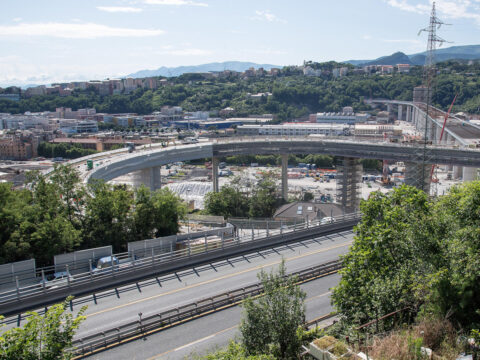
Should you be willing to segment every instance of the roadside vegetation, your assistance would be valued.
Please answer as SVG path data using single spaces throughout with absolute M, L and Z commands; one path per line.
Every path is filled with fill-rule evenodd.
M 302 328 L 305 321 L 305 302 L 306 294 L 297 284 L 298 278 L 286 275 L 286 268 L 283 259 L 278 268 L 268 273 L 263 270 L 257 275 L 265 290 L 263 295 L 245 300 L 243 304 L 243 315 L 239 329 L 241 334 L 240 338 L 232 342 L 224 349 L 220 349 L 204 356 L 192 356 L 196 359 L 209 360 L 219 359 L 224 360 L 258 360 L 297 359 L 302 346 L 307 344 L 323 332 L 314 330 L 309 331 Z
M 38 155 L 43 157 L 50 158 L 61 157 L 67 159 L 73 159 L 94 154 L 98 151 L 91 149 L 85 149 L 78 145 L 74 144 L 54 144 L 47 142 L 41 142 L 38 147 Z
M 341 271 L 342 279 L 332 293 L 332 301 L 341 319 L 330 331 L 339 337 L 354 339 L 359 337 L 364 340 L 369 335 L 378 334 L 372 349 L 376 355 L 375 359 L 412 359 L 412 347 L 427 346 L 436 351 L 438 358 L 451 359 L 465 346 L 466 338 L 474 335 L 480 326 L 480 182 L 476 181 L 453 187 L 448 194 L 431 201 L 423 191 L 405 185 L 386 194 L 376 192 L 361 204 L 363 220 L 356 228 L 356 237 L 349 253 L 343 257 L 344 267 Z M 360 325 L 372 323 L 358 331 Z M 392 313 L 396 315 L 383 317 Z
M 0 360 L 36 360 L 40 359 L 51 360 L 62 360 L 71 359 L 73 356 L 66 350 L 71 347 L 74 334 L 76 330 L 85 319 L 84 313 L 87 307 L 85 306 L 78 311 L 76 315 L 69 313 L 67 309 L 71 298 L 67 298 L 65 302 L 51 306 L 44 316 L 34 312 L 29 312 L 24 327 L 17 327 L 4 331 L 0 336 Z
M 222 186 L 218 193 L 210 192 L 205 196 L 205 212 L 212 215 L 224 216 L 225 218 L 234 217 L 268 218 L 272 217 L 277 207 L 283 203 L 278 188 L 277 181 L 278 177 L 275 172 L 268 172 L 260 176 L 257 182 L 253 183 L 247 179 L 238 176 L 234 178 L 229 184 Z
M 284 314 L 277 305 L 291 299 L 287 309 L 302 309 L 293 304 L 300 304 L 304 296 L 300 291 L 284 298 L 286 287 L 281 286 L 284 272 L 282 266 L 276 276 L 260 274 L 261 281 L 267 284 L 267 294 L 280 294 L 281 300 L 265 298 L 247 300 L 241 327 L 241 338 L 227 348 L 208 355 L 202 359 L 295 359 L 299 354 L 300 345 L 328 333 L 332 341 L 328 344 L 332 351 L 345 352 L 348 346 L 353 352 L 365 351 L 375 360 L 399 360 L 426 359 L 426 348 L 431 350 L 433 359 L 456 359 L 460 353 L 480 354 L 480 221 L 480 182 L 476 181 L 453 187 L 447 195 L 432 200 L 423 192 L 413 187 L 403 186 L 385 194 L 374 192 L 369 199 L 361 203 L 363 218 L 355 230 L 356 236 L 350 251 L 343 257 L 344 267 L 341 271 L 342 279 L 332 292 L 332 302 L 340 320 L 325 331 L 314 331 L 305 337 L 306 332 L 298 326 L 303 322 L 298 320 L 296 329 L 285 324 L 292 318 Z M 282 345 L 279 339 L 288 340 L 288 345 Z
M 51 265 L 54 255 L 71 251 L 101 246 L 112 245 L 114 252 L 127 251 L 127 242 L 177 234 L 179 227 L 179 222 L 186 214 L 186 206 L 181 199 L 166 187 L 153 192 L 144 186 L 134 190 L 125 186 L 114 186 L 101 181 L 95 182 L 86 186 L 82 183 L 76 170 L 63 165 L 58 165 L 49 179 L 37 172 L 30 173 L 28 181 L 31 185 L 30 189 L 15 190 L 10 183 L 0 183 L 0 264 L 34 258 L 38 266 Z

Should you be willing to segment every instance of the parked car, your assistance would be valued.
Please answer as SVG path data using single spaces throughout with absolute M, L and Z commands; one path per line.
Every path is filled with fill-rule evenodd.
M 336 221 L 335 218 L 331 217 L 325 217 L 321 219 L 320 224 L 325 224 L 334 223 Z
M 59 287 L 62 286 L 68 285 L 68 281 L 72 282 L 74 281 L 74 277 L 70 274 L 65 271 L 61 271 L 63 272 L 56 272 L 52 275 L 47 275 L 45 281 L 45 288 L 50 289 L 54 289 Z M 41 280 L 40 284 L 43 288 L 43 280 Z
M 119 260 L 116 256 L 106 256 L 99 259 L 95 265 L 92 270 L 93 274 L 98 274 L 112 271 L 112 266 L 114 267 L 113 271 L 117 271 L 120 269 L 131 266 L 133 264 L 133 260 L 131 258 L 127 258 Z

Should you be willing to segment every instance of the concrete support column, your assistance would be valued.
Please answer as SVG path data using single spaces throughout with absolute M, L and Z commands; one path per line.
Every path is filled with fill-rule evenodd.
M 397 120 L 402 120 L 403 114 L 403 107 L 402 105 L 398 105 L 398 109 Z
M 435 134 L 436 142 L 434 143 L 439 144 L 441 143 L 440 138 L 442 128 L 438 126 L 435 126 Z
M 416 187 L 424 191 L 429 195 L 430 187 L 430 173 L 431 165 L 425 164 L 425 166 L 422 164 L 406 162 L 405 165 L 405 184 Z
M 146 168 L 132 173 L 133 182 L 133 186 L 137 188 L 143 185 L 147 186 L 152 192 L 161 187 L 160 167 L 153 167 L 151 168 Z
M 213 191 L 215 192 L 219 192 L 219 180 L 218 173 L 219 159 L 216 157 L 212 157 L 212 173 Z
M 418 129 L 418 123 L 419 113 L 418 108 L 414 108 L 413 117 L 413 123 L 416 129 Z
M 441 139 L 442 144 L 447 145 L 448 145 L 449 139 L 449 135 L 445 130 L 443 134 L 442 141 Z
M 452 144 L 452 139 L 453 139 L 450 134 L 446 131 L 445 131 L 443 136 L 442 143 L 446 146 L 451 146 Z M 446 165 L 446 171 L 449 172 L 451 171 L 453 174 L 453 165 Z
M 454 165 L 453 168 L 453 177 L 454 179 L 458 179 L 462 177 L 463 175 L 463 167 L 461 166 Z
M 406 122 L 411 122 L 412 120 L 412 108 L 411 106 L 407 106 L 406 109 Z
M 154 167 L 150 168 L 150 182 L 149 186 L 151 191 L 154 191 L 161 188 L 161 168 L 159 165 L 158 167 Z
M 343 164 L 337 168 L 337 175 L 336 179 L 337 187 L 337 201 L 342 207 L 345 213 L 353 212 L 357 210 L 359 206 L 361 195 L 361 190 L 360 185 L 362 181 L 362 166 L 359 161 L 359 159 L 347 157 L 343 159 Z
M 281 155 L 282 165 L 281 167 L 282 169 L 281 177 L 282 181 L 282 198 L 286 201 L 288 201 L 288 154 L 283 154 Z
M 429 135 L 430 133 L 429 140 L 431 140 L 433 144 L 436 140 L 437 127 L 435 123 L 429 119 L 428 121 Z
M 392 104 L 388 103 L 387 106 L 387 110 L 389 113 L 390 114 L 391 114 L 393 109 L 392 108 Z
M 467 167 L 463 167 L 463 182 L 472 181 L 476 180 L 477 176 L 477 168 Z

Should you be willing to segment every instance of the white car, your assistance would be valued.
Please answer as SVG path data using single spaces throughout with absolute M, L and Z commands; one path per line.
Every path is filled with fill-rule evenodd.
M 57 272 L 52 275 L 46 277 L 45 282 L 45 288 L 48 289 L 54 289 L 59 287 L 68 285 L 68 283 L 73 281 L 74 277 L 70 274 L 69 274 L 65 271 L 61 271 L 63 272 Z M 43 288 L 43 282 L 41 279 L 40 284 Z
M 334 223 L 336 221 L 335 218 L 331 217 L 325 217 L 321 219 L 320 224 L 325 224 Z

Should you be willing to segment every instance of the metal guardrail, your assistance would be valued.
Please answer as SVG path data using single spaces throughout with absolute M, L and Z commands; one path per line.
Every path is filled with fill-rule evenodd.
M 304 326 L 307 330 L 308 329 L 311 327 L 319 328 L 318 327 L 319 323 L 320 323 L 330 318 L 337 316 L 337 313 L 333 312 L 335 313 L 326 314 L 306 322 L 305 322 Z
M 208 314 L 217 311 L 236 305 L 249 297 L 259 295 L 263 293 L 263 288 L 260 282 L 251 285 L 226 292 L 188 304 L 155 314 L 99 333 L 81 338 L 73 341 L 71 352 L 80 358 L 86 355 L 127 342 L 194 319 Z M 288 275 L 297 277 L 299 283 L 309 281 L 336 272 L 343 267 L 340 260 L 335 260 L 317 266 L 292 273 Z
M 220 240 L 193 244 L 188 240 L 185 248 L 174 252 L 147 257 L 124 264 L 116 265 L 97 273 L 91 271 L 76 275 L 74 279 L 67 277 L 64 282 L 53 288 L 48 288 L 43 282 L 25 287 L 18 287 L 0 294 L 0 314 L 11 315 L 37 307 L 41 307 L 64 300 L 69 295 L 78 296 L 93 293 L 97 291 L 109 289 L 158 275 L 208 263 L 235 256 L 239 256 L 263 249 L 287 243 L 299 241 L 350 229 L 360 221 L 360 214 L 356 213 L 337 217 L 334 223 L 322 224 L 320 220 L 297 224 L 286 229 L 268 230 L 256 237 L 254 232 L 249 236 L 237 237 L 227 240 L 222 237 Z

